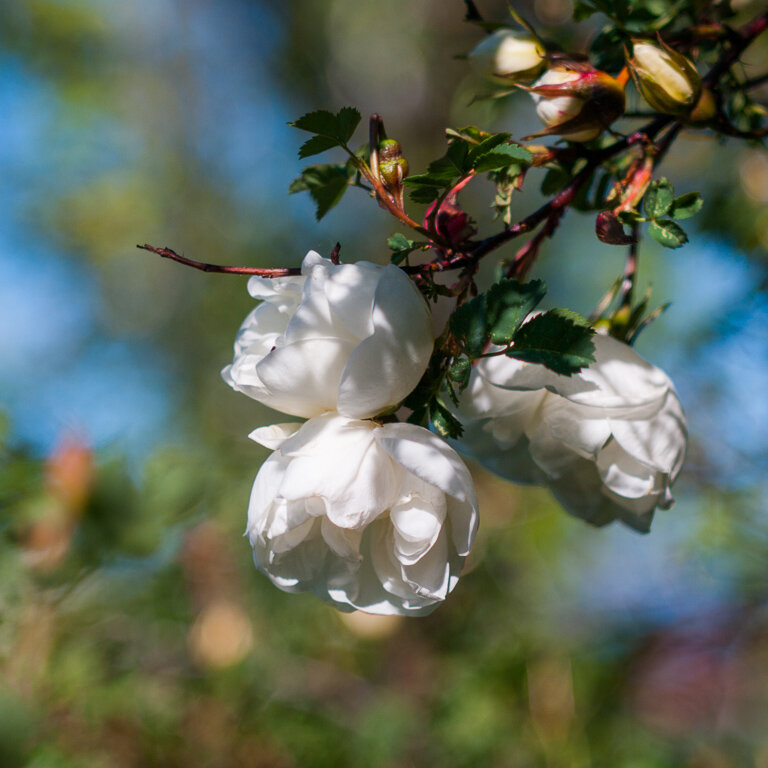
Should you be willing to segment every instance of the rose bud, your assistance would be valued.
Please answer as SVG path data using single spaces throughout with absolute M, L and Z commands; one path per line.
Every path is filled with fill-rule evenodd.
M 692 62 L 669 46 L 647 42 L 638 42 L 633 45 L 633 54 L 627 64 L 639 91 L 647 103 L 655 110 L 664 114 L 677 115 L 686 113 L 697 104 L 701 91 L 701 79 Z
M 545 129 L 526 138 L 557 134 L 570 141 L 583 142 L 594 139 L 623 113 L 625 105 L 624 89 L 619 81 L 587 64 L 570 62 L 552 67 L 531 87 L 519 86 L 530 92 L 535 102 L 538 116 L 545 125 Z
M 541 43 L 528 34 L 504 28 L 497 30 L 478 44 L 469 55 L 469 62 L 478 73 L 496 83 L 505 84 L 534 79 L 541 72 L 545 65 L 545 50 Z

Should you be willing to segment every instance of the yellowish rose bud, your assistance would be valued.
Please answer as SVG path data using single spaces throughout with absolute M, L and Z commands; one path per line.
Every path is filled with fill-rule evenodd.
M 623 113 L 625 102 L 623 86 L 614 78 L 587 65 L 563 64 L 552 67 L 528 89 L 536 103 L 536 112 L 546 128 L 533 136 L 557 134 L 571 141 L 584 142 L 594 139 Z
M 545 67 L 545 50 L 541 43 L 530 35 L 509 29 L 499 29 L 479 43 L 469 55 L 469 60 L 475 70 L 483 76 L 497 83 L 505 84 L 534 79 Z
M 666 114 L 678 115 L 688 112 L 697 104 L 701 91 L 701 79 L 692 62 L 669 46 L 647 42 L 638 42 L 633 45 L 633 54 L 628 63 L 629 68 L 639 91 L 648 104 L 656 111 Z

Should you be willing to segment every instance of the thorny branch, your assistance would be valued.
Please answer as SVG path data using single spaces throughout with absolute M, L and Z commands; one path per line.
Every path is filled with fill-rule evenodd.
M 434 231 L 429 231 L 412 219 L 383 186 L 378 171 L 378 140 L 382 123 L 379 115 L 373 114 L 370 123 L 370 166 L 350 152 L 356 167 L 373 188 L 373 194 L 381 206 L 410 228 L 428 237 L 438 256 L 425 264 L 401 267 L 406 273 L 424 278 L 436 272 L 461 269 L 468 275 L 473 274 L 480 259 L 510 241 L 533 231 L 543 222 L 543 227 L 517 254 L 508 271 L 511 276 L 522 277 L 530 270 L 543 240 L 552 236 L 573 199 L 601 164 L 637 144 L 653 145 L 653 164 L 659 164 L 683 126 L 671 116 L 659 115 L 641 129 L 599 150 L 577 150 L 588 162 L 568 185 L 533 213 L 498 233 L 479 241 L 468 240 L 459 246 L 450 246 Z M 735 31 L 729 30 L 730 46 L 702 79 L 703 85 L 715 89 L 720 80 L 756 37 L 768 29 L 768 11 Z M 137 247 L 204 272 L 228 274 L 255 275 L 270 278 L 299 275 L 300 268 L 266 268 L 216 265 L 190 259 L 167 247 L 161 248 L 146 244 Z M 715 126 L 721 134 L 750 138 L 762 138 L 768 133 L 768 129 L 744 133 L 720 119 Z M 744 89 L 754 87 L 766 81 L 768 74 L 741 84 Z M 559 150 L 553 150 L 533 163 L 539 166 L 555 157 Z M 472 0 L 466 0 L 468 18 L 479 16 Z M 338 245 L 331 256 L 338 260 Z M 434 222 L 426 222 L 432 230 Z M 661 139 L 656 138 L 667 128 Z

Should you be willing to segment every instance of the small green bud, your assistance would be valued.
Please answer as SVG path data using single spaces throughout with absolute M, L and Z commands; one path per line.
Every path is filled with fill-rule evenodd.
M 390 139 L 385 139 L 379 142 L 378 151 L 379 174 L 386 188 L 394 193 L 402 187 L 402 180 L 409 174 L 409 166 L 407 160 L 403 157 L 401 146 L 397 141 Z
M 681 115 L 690 111 L 698 103 L 702 86 L 699 74 L 691 61 L 673 49 L 663 44 L 657 45 L 646 41 L 633 43 L 633 56 L 628 62 L 628 66 L 639 91 L 647 103 L 655 110 L 664 114 Z

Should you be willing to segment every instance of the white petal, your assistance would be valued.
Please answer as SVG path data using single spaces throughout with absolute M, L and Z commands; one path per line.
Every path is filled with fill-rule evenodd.
M 453 449 L 444 441 L 425 428 L 406 423 L 393 423 L 385 425 L 375 433 L 375 438 L 384 449 L 401 466 L 424 481 L 461 500 L 470 502 L 476 508 L 476 496 L 473 483 L 467 467 Z
M 323 257 L 317 252 L 311 249 L 304 257 L 301 268 L 303 276 L 306 276 L 314 267 L 321 266 L 328 268 L 333 266 L 331 260 Z
M 250 496 L 247 527 L 246 531 L 250 536 L 261 535 L 268 523 L 268 518 L 272 503 L 279 491 L 280 486 L 284 478 L 289 461 L 278 453 L 274 453 L 261 466 L 255 479 Z
M 296 433 L 302 427 L 301 423 L 280 423 L 267 426 L 259 427 L 251 432 L 248 437 L 263 446 L 271 450 L 276 450 L 290 437 Z
M 451 578 L 451 569 L 449 559 L 449 550 L 448 537 L 443 531 L 430 550 L 414 564 L 405 564 L 402 569 L 403 577 L 417 595 L 443 601 L 455 583 Z
M 423 488 L 413 488 L 390 509 L 390 518 L 395 530 L 394 543 L 396 557 L 402 564 L 411 565 L 420 559 L 434 544 L 442 529 L 447 511 L 446 497 L 441 491 L 414 478 Z
M 328 301 L 335 319 L 346 327 L 348 331 L 359 340 L 369 337 L 374 331 L 372 314 L 377 287 L 385 272 L 385 268 L 368 262 L 361 261 L 353 263 L 329 267 L 327 271 L 327 282 L 325 288 Z
M 321 530 L 323 538 L 333 553 L 342 558 L 346 559 L 360 561 L 361 557 L 359 553 L 362 531 L 345 529 L 335 525 L 326 517 L 321 518 Z
M 375 426 L 364 422 L 340 422 L 340 416 L 328 421 L 331 428 L 326 432 L 320 430 L 314 440 L 297 450 L 294 437 L 288 447 L 294 452 L 281 486 L 281 494 L 290 500 L 316 496 L 325 499 L 328 518 L 337 526 L 347 528 L 361 528 L 387 509 L 393 502 L 401 481 L 400 471 L 386 452 L 381 449 L 374 439 Z M 308 432 L 315 426 L 309 420 Z
M 257 373 L 270 394 L 261 400 L 269 406 L 293 415 L 311 417 L 330 410 L 336 410 L 339 378 L 354 346 L 352 342 L 335 339 L 315 339 L 300 341 L 275 349 L 258 364 Z
M 467 467 L 453 449 L 445 442 L 424 428 L 405 423 L 385 424 L 375 435 L 377 441 L 401 466 L 427 483 L 435 486 L 461 503 L 453 505 L 448 499 L 448 508 L 450 512 L 453 544 L 460 554 L 465 554 L 471 549 L 478 526 L 477 499 L 473 482 Z
M 685 418 L 675 393 L 669 391 L 663 407 L 653 419 L 611 419 L 611 427 L 615 440 L 628 453 L 636 459 L 668 475 L 674 481 L 683 463 L 687 440 L 687 431 Z
M 601 452 L 597 458 L 597 467 L 604 484 L 612 491 L 621 497 L 635 499 L 650 495 L 657 491 L 658 475 L 657 471 L 631 457 L 616 441 L 611 440 Z
M 408 277 L 397 267 L 391 265 L 381 270 L 370 314 L 373 332 L 352 353 L 341 377 L 338 402 L 338 410 L 348 416 L 359 418 L 370 417 L 399 402 L 415 387 L 426 369 L 434 344 L 431 317 L 426 303 Z M 341 307 L 334 305 L 334 313 Z
M 536 426 L 536 432 L 546 430 L 553 440 L 561 442 L 567 447 L 586 458 L 594 458 L 611 437 L 610 423 L 603 409 L 591 409 L 596 411 L 597 418 L 585 418 L 585 410 L 568 400 L 551 394 L 543 400 L 538 416 L 541 422 Z

